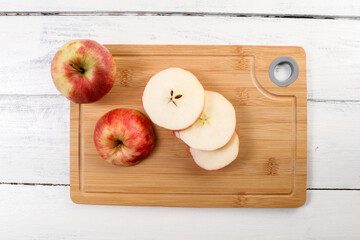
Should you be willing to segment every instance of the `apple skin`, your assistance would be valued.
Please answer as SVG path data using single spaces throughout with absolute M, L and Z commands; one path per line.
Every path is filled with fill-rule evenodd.
M 108 112 L 99 119 L 96 125 L 93 138 L 97 150 L 101 157 L 114 165 L 130 166 L 138 163 L 150 154 L 154 146 L 155 140 L 154 131 L 150 121 L 141 113 L 137 110 L 131 109 L 118 108 Z
M 218 170 L 224 168 L 232 163 L 237 157 L 239 153 L 239 137 L 235 131 L 227 144 L 221 148 L 211 151 L 193 149 L 189 146 L 189 151 L 195 163 L 201 168 L 208 171 L 213 171 Z M 201 154 L 205 155 L 205 159 L 204 157 L 196 158 Z M 210 161 L 211 165 L 204 163 Z M 214 157 L 217 157 L 216 161 L 214 161 Z M 214 163 L 218 163 L 215 166 Z
M 57 52 L 52 60 L 51 69 L 51 73 L 53 81 L 57 89 L 68 99 L 75 103 L 89 103 L 97 101 L 107 94 L 111 89 L 114 83 L 116 75 L 116 66 L 112 56 L 108 49 L 93 40 L 80 39 L 70 41 L 63 45 Z

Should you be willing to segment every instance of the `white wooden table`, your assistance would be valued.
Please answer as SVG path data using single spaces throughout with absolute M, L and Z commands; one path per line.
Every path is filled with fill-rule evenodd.
M 0 0 L 0 239 L 215 239 L 360 239 L 360 2 L 356 0 L 285 1 L 248 1 L 226 0 L 217 1 L 163 0 L 158 1 L 132 0 L 73 1 L 69 0 L 53 1 Z M 205 209 L 76 205 L 71 202 L 69 194 L 69 102 L 56 91 L 50 76 L 50 63 L 55 52 L 66 41 L 78 38 L 90 38 L 104 44 L 225 44 L 248 45 L 298 45 L 304 47 L 307 54 L 308 84 L 308 182 L 307 201 L 304 206 L 296 209 Z

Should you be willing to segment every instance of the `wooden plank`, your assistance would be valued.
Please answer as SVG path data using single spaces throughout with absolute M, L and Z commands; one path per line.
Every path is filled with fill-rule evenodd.
M 360 102 L 333 102 L 308 102 L 308 162 L 309 166 L 308 170 L 309 186 L 315 188 L 319 187 L 350 188 L 360 188 L 360 173 L 359 175 L 360 163 L 359 159 L 360 153 L 360 129 L 359 125 L 360 121 Z
M 0 185 L 0 236 L 4 239 L 26 239 L 30 238 L 40 240 L 55 239 L 150 239 L 210 239 L 282 239 L 286 240 L 311 239 L 358 239 L 360 232 L 358 217 L 360 213 L 360 191 L 308 191 L 308 202 L 302 208 L 292 209 L 210 209 L 141 207 L 129 207 L 78 205 L 72 203 L 69 197 L 69 187 L 27 186 L 20 186 Z
M 77 11 L 108 11 L 112 12 L 117 11 L 125 12 L 129 11 L 134 12 L 138 11 L 159 12 L 183 12 L 227 13 L 273 15 L 319 15 L 342 16 L 360 16 L 360 6 L 358 1 L 354 0 L 346 1 L 346 5 L 342 0 L 332 0 L 328 1 L 324 0 L 316 1 L 307 0 L 301 1 L 290 1 L 282 0 L 278 1 L 274 0 L 268 1 L 246 1 L 226 0 L 222 1 L 210 0 L 200 0 L 196 1 L 188 0 L 177 0 L 171 1 L 161 0 L 156 2 L 156 4 L 143 0 L 124 0 L 120 1 L 112 0 L 104 0 L 100 2 L 86 1 L 72 1 L 68 0 L 60 1 L 53 1 L 39 0 L 31 3 L 25 0 L 16 0 L 12 1 L 0 0 L 1 11 L 22 12 L 49 12 L 68 11 L 72 12 Z
M 0 96 L 0 130 L 1 134 L 0 141 L 0 167 L 1 171 L 0 178 L 0 182 L 53 183 L 69 183 L 69 103 L 63 97 L 57 96 L 18 96 Z
M 68 40 L 76 38 L 90 38 L 105 44 L 211 44 L 256 45 L 299 45 L 305 48 L 307 56 L 308 78 L 308 98 L 328 100 L 360 100 L 360 83 L 358 79 L 360 72 L 360 63 L 358 59 L 360 52 L 360 22 L 351 20 L 330 20 L 293 19 L 249 18 L 208 17 L 140 17 L 136 16 L 116 17 L 90 16 L 92 17 L 6 17 L 1 19 L 0 24 L 1 33 L 0 44 L 0 75 L 2 82 L 1 94 L 58 94 L 50 78 L 50 64 L 53 56 L 58 48 Z
M 0 128 L 1 132 L 0 143 L 1 150 L 0 155 L 0 167 L 1 171 L 0 182 L 56 183 L 65 184 L 69 183 L 69 102 L 61 96 L 0 96 Z M 360 188 L 360 178 L 358 171 L 360 164 L 358 157 L 360 153 L 360 129 L 357 125 L 360 121 L 360 102 L 314 102 L 310 101 L 308 105 L 308 188 Z

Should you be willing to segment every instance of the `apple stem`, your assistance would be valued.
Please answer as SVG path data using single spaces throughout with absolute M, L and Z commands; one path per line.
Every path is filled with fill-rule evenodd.
M 117 140 L 116 143 L 116 148 L 120 149 L 122 147 L 123 143 L 121 140 Z
M 73 68 L 80 73 L 83 73 L 81 74 L 85 73 L 85 69 L 81 67 L 79 67 L 75 65 L 72 63 L 68 64 Z

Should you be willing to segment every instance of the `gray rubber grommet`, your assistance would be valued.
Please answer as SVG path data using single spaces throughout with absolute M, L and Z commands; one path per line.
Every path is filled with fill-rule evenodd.
M 289 86 L 291 84 L 296 81 L 297 78 L 299 73 L 299 68 L 297 63 L 293 58 L 286 56 L 281 56 L 283 57 L 276 58 L 271 64 L 269 68 L 269 75 L 272 82 L 278 86 L 283 87 Z M 286 63 L 291 67 L 291 74 L 289 78 L 284 81 L 278 81 L 274 75 L 275 67 L 280 64 L 283 64 Z

